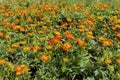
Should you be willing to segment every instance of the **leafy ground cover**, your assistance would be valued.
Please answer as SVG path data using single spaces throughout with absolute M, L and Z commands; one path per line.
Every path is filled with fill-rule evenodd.
M 68 0 L 62 1 L 58 0 L 54 1 L 50 0 L 43 2 L 37 0 L 33 1 L 24 0 L 9 0 L 5 1 L 3 0 L 0 4 L 0 80 L 98 80 L 120 80 L 120 22 L 120 11 L 119 0 L 102 0 L 98 1 L 84 0 L 77 1 L 73 0 Z

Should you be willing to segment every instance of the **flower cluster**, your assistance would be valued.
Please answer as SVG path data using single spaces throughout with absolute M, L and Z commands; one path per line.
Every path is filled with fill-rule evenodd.
M 33 1 L 25 0 L 9 0 L 9 2 L 6 1 L 0 2 L 0 79 L 7 80 L 36 80 L 81 80 L 109 80 L 111 79 L 116 80 L 120 80 L 120 69 L 119 71 L 120 65 L 120 10 L 119 6 L 117 7 L 111 5 L 99 3 L 94 4 L 90 7 L 86 1 L 86 4 L 80 3 L 69 3 L 69 1 L 49 2 L 39 2 L 40 0 Z M 86 0 L 89 2 L 92 0 Z M 120 3 L 120 1 L 116 2 Z M 112 1 L 115 2 L 117 1 Z

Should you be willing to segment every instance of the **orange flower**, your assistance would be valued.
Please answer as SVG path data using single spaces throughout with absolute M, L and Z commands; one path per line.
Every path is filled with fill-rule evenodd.
M 31 37 L 34 35 L 31 33 L 27 33 L 28 36 Z
M 10 36 L 9 35 L 5 35 L 4 37 L 6 40 L 10 39 Z
M 90 31 L 93 31 L 95 29 L 92 27 L 88 27 L 89 32 Z
M 40 57 L 40 59 L 44 62 L 48 61 L 50 58 L 50 57 L 45 54 L 42 54 Z
M 6 64 L 7 61 L 5 59 L 1 59 L 3 60 L 0 60 L 0 65 Z
M 98 39 L 102 41 L 106 40 L 107 39 L 102 36 L 98 36 Z
M 29 23 L 33 22 L 32 17 L 31 19 L 30 17 L 25 20 Z
M 115 20 L 116 24 L 120 24 L 120 19 L 117 19 Z
M 56 36 L 56 37 L 49 40 L 48 43 L 51 44 L 55 44 L 59 43 L 62 37 L 63 36 Z
M 34 47 L 33 45 L 33 49 L 32 47 L 34 53 L 37 52 L 37 51 L 42 49 L 40 46 L 36 45 Z
M 47 48 L 45 49 L 52 49 L 54 47 L 49 45 L 45 47 Z
M 80 29 L 79 30 L 80 32 L 84 32 L 85 30 L 85 26 L 84 25 L 80 25 L 79 27 Z
M 116 62 L 119 63 L 120 63 L 120 56 L 116 58 Z
M 65 32 L 65 35 L 67 39 L 74 39 L 74 35 L 70 32 L 66 31 L 68 32 Z
M 61 26 L 61 28 L 67 28 L 68 24 L 69 23 L 63 23 Z
M 79 46 L 82 47 L 86 46 L 86 42 L 78 38 L 75 42 L 76 44 L 77 42 Z
M 65 43 L 62 45 L 62 49 L 65 51 L 70 51 L 68 50 L 72 48 L 72 47 L 71 43 Z
M 29 46 L 27 46 L 23 48 L 23 51 L 27 52 L 25 51 L 30 51 L 31 47 Z
M 26 41 L 20 41 L 17 43 L 22 44 L 26 44 Z
M 0 31 L 0 37 L 3 37 L 4 33 Z
M 66 22 L 72 22 L 72 19 L 70 18 L 65 19 L 68 21 Z
M 106 40 L 104 41 L 103 41 L 102 45 L 105 46 L 110 46 L 112 44 L 112 40 Z
M 83 23 L 87 25 L 93 25 L 95 23 L 93 21 L 87 20 Z
M 44 34 L 45 32 L 42 30 L 41 30 L 36 31 L 40 34 Z
M 118 42 L 118 45 L 120 45 L 120 42 Z
M 25 28 L 23 27 L 21 27 L 19 28 L 20 32 L 25 32 Z
M 54 33 L 55 35 L 60 36 L 60 32 L 56 31 L 54 31 Z
M 106 64 L 110 64 L 112 62 L 111 59 L 106 59 L 105 62 Z
M 14 48 L 16 48 L 20 46 L 20 44 L 18 43 L 13 43 L 12 46 Z
M 117 20 L 117 16 L 113 16 L 110 18 L 110 22 L 115 21 Z
M 16 18 L 14 21 L 15 23 L 19 23 L 20 21 L 20 20 Z
M 120 29 L 120 25 L 116 24 L 118 25 L 112 26 L 113 31 L 114 30 Z
M 28 65 L 24 64 L 25 65 L 19 65 L 14 68 L 15 71 L 17 76 L 21 76 L 19 75 L 26 73 L 24 74 L 28 74 L 30 69 L 29 70 Z
M 68 62 L 68 58 L 63 58 L 64 63 L 65 62 Z
M 101 16 L 99 16 L 98 19 L 102 21 L 104 18 Z
M 86 37 L 89 39 L 92 39 L 93 37 L 93 33 L 89 31 L 89 32 L 86 33 Z
M 117 32 L 116 35 L 119 39 L 120 37 L 120 32 Z

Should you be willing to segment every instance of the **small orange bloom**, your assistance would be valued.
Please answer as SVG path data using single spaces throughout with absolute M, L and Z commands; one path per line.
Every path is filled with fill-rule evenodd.
M 36 45 L 32 47 L 32 49 L 34 53 L 37 52 L 37 51 L 42 49 L 40 46 Z
M 75 42 L 76 44 L 77 42 L 79 46 L 82 47 L 86 46 L 86 42 L 78 38 Z
M 93 25 L 94 23 L 94 22 L 90 20 L 86 20 L 84 23 L 84 24 L 89 25 Z
M 19 75 L 26 73 L 24 74 L 28 74 L 30 69 L 29 70 L 28 65 L 24 64 L 25 65 L 19 65 L 14 68 L 15 71 L 17 76 L 21 76 Z
M 4 37 L 6 40 L 10 39 L 10 36 L 9 35 L 5 35 Z
M 40 34 L 44 34 L 45 32 L 42 30 L 41 30 L 36 31 Z
M 68 24 L 69 23 L 63 23 L 61 26 L 61 28 L 67 28 Z
M 67 39 L 74 39 L 74 35 L 70 32 L 66 31 L 68 32 L 65 32 L 65 35 Z
M 66 22 L 72 22 L 72 19 L 70 18 L 65 19 L 68 21 Z
M 88 27 L 89 32 L 90 31 L 93 31 L 95 29 L 92 27 Z
M 25 20 L 29 23 L 33 22 L 32 17 L 31 19 L 30 17 Z
M 68 62 L 68 58 L 63 58 L 64 63 L 65 62 Z
M 27 33 L 28 36 L 31 37 L 34 35 L 31 33 Z
M 110 46 L 112 44 L 112 40 L 106 40 L 104 41 L 103 41 L 102 45 L 105 46 Z
M 116 62 L 119 63 L 120 63 L 120 56 L 116 58 Z
M 0 37 L 3 37 L 4 33 L 0 31 Z
M 84 25 L 80 25 L 79 27 L 80 29 L 79 30 L 80 32 L 84 32 L 85 30 L 85 26 Z
M 119 39 L 120 37 L 120 32 L 117 32 L 116 35 Z
M 107 39 L 102 36 L 98 36 L 98 39 L 102 41 L 106 40 Z
M 16 18 L 14 21 L 15 23 L 19 23 L 20 21 L 20 20 Z
M 50 58 L 50 57 L 45 54 L 42 54 L 40 57 L 40 59 L 44 62 L 48 61 Z
M 117 19 L 115 20 L 116 24 L 120 24 L 120 19 Z
M 49 45 L 45 47 L 47 48 L 45 49 L 52 49 L 54 47 L 50 45 Z
M 30 51 L 31 47 L 29 46 L 27 46 L 23 48 L 23 51 L 27 52 L 25 51 Z
M 26 41 L 20 41 L 17 43 L 22 44 L 26 44 Z
M 48 43 L 51 44 L 55 44 L 59 43 L 62 37 L 63 36 L 56 36 L 56 37 L 49 40 Z
M 54 33 L 55 35 L 60 36 L 60 32 L 56 31 L 54 31 Z
M 71 43 L 65 43 L 62 45 L 62 49 L 65 51 L 70 51 L 68 50 L 72 48 L 72 47 Z
M 110 64 L 112 62 L 111 59 L 106 59 L 105 62 L 106 64 Z
M 1 59 L 3 60 L 0 60 L 0 65 L 6 64 L 7 61 L 5 59 Z
M 93 37 L 93 33 L 89 31 L 89 32 L 86 33 L 86 37 L 89 39 L 92 39 Z
M 13 43 L 12 46 L 14 48 L 16 48 L 20 46 L 20 44 L 18 43 Z

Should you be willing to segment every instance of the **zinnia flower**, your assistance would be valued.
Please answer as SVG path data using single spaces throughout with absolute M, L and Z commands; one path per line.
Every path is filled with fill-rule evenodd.
M 116 35 L 119 39 L 120 37 L 120 32 L 117 32 Z
M 41 54 L 43 55 L 40 55 L 40 59 L 44 62 L 48 61 L 50 58 L 50 57 L 45 54 Z
M 71 43 L 65 43 L 62 45 L 62 49 L 65 51 L 70 51 L 68 50 L 72 48 L 72 47 Z
M 110 46 L 112 44 L 112 40 L 106 40 L 104 41 L 103 41 L 102 45 L 105 46 Z
M 56 37 L 49 40 L 48 43 L 51 44 L 55 44 L 59 43 L 62 37 L 63 36 L 56 36 Z
M 106 59 L 105 62 L 106 64 L 110 64 L 112 62 L 111 59 Z
M 77 42 L 79 46 L 82 47 L 86 46 L 86 42 L 78 38 L 75 42 L 76 44 Z
M 15 71 L 17 76 L 19 76 L 23 74 L 29 74 L 30 72 L 29 73 L 30 68 L 29 70 L 28 65 L 24 64 L 23 65 L 19 65 L 14 68 Z
M 119 63 L 120 63 L 120 56 L 116 58 L 116 62 Z
M 65 32 L 65 35 L 67 39 L 74 39 L 74 35 L 70 32 L 66 31 L 68 32 Z
M 32 49 L 34 53 L 37 52 L 37 51 L 42 49 L 40 46 L 36 45 L 32 47 Z
M 6 64 L 7 61 L 5 59 L 1 59 L 3 60 L 0 60 L 0 65 Z

